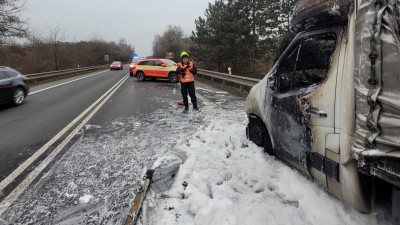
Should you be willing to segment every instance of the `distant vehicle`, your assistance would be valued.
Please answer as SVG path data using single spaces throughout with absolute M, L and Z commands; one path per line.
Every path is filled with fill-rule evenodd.
M 122 62 L 118 61 L 114 61 L 110 66 L 110 70 L 123 70 L 123 66 Z
M 172 82 L 175 83 L 179 81 L 178 76 L 176 73 L 177 64 L 173 61 L 168 59 L 144 59 L 137 62 L 137 66 L 136 63 L 131 69 L 131 71 L 132 75 L 136 75 L 136 76 L 139 81 L 143 81 L 147 78 L 164 78 L 168 79 Z
M 26 77 L 19 72 L 11 68 L 7 67 L 0 66 L 0 104 L 12 103 L 16 106 L 22 105 L 29 92 L 29 86 L 27 77 Z

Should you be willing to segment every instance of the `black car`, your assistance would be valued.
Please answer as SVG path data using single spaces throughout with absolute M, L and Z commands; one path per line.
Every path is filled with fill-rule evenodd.
M 17 106 L 22 104 L 27 96 L 29 92 L 29 88 L 28 81 L 27 77 L 26 77 L 19 72 L 13 69 L 8 67 L 0 66 L 0 104 L 10 103 L 10 102 Z

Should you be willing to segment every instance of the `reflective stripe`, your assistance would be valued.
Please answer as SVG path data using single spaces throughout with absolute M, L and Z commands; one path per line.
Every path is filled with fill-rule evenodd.
M 180 74 L 180 82 L 184 83 L 189 82 L 194 82 L 194 75 L 188 70 L 186 70 L 185 75 L 186 76 L 184 78 L 182 78 Z M 178 66 L 181 70 L 183 67 L 182 63 L 180 62 L 179 61 Z M 190 68 L 191 68 L 195 67 L 193 66 L 193 62 L 190 61 L 189 64 L 190 62 Z
M 175 71 L 176 67 L 168 67 L 156 66 L 158 67 L 154 66 L 137 66 L 136 69 L 149 70 L 155 70 L 170 71 Z
M 155 76 L 164 77 L 168 77 L 168 76 L 170 72 L 174 72 L 176 71 L 176 67 L 172 66 L 174 67 L 168 66 L 170 67 L 157 66 L 153 66 L 141 65 L 143 66 L 138 66 L 133 70 L 137 71 L 135 73 L 138 71 L 142 71 L 146 74 L 144 75 Z M 156 71 L 162 71 L 161 74 L 155 74 L 160 72 L 154 72 Z M 153 72 L 153 73 L 151 72 L 152 70 Z

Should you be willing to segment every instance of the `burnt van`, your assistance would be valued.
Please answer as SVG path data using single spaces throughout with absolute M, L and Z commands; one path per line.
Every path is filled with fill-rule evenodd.
M 246 101 L 246 110 L 249 119 L 247 130 L 248 138 L 258 145 L 264 147 L 265 151 L 283 160 L 312 179 L 333 195 L 360 212 L 370 213 L 375 210 L 375 200 L 380 197 L 390 199 L 395 224 L 400 224 L 395 214 L 399 212 L 400 162 L 400 56 L 399 25 L 400 5 L 398 1 L 382 0 L 303 0 L 298 3 L 294 10 L 290 25 L 292 30 L 296 35 L 269 72 L 258 84 L 251 89 Z

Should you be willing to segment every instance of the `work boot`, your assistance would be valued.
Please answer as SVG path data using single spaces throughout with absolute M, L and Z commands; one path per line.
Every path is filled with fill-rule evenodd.
M 183 113 L 188 113 L 188 109 L 189 110 L 186 106 L 182 112 Z
M 196 111 L 201 112 L 201 111 L 198 107 L 194 107 L 193 110 Z

